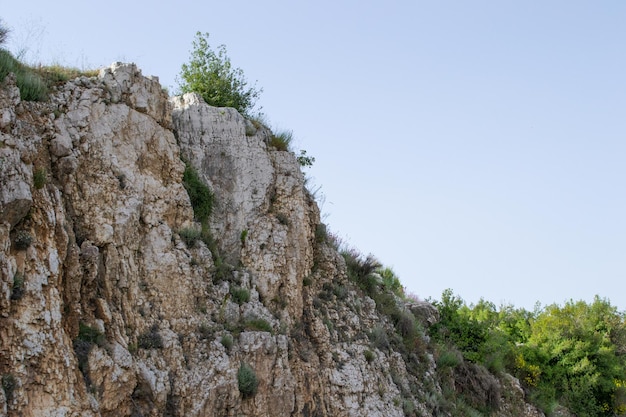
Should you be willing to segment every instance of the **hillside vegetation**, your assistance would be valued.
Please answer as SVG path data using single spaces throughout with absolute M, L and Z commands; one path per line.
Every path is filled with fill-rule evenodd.
M 441 300 L 434 302 L 441 314 L 441 321 L 431 328 L 431 336 L 439 344 L 440 361 L 448 361 L 456 356 L 450 352 L 459 352 L 465 360 L 482 364 L 494 373 L 507 372 L 517 376 L 533 402 L 549 415 L 560 406 L 566 407 L 578 416 L 605 416 L 624 415 L 626 411 L 626 326 L 624 313 L 619 311 L 607 301 L 596 296 L 592 303 L 570 301 L 561 306 L 554 304 L 530 311 L 510 306 L 495 307 L 493 303 L 483 300 L 475 305 L 467 305 L 462 298 L 447 290 L 442 295 Z

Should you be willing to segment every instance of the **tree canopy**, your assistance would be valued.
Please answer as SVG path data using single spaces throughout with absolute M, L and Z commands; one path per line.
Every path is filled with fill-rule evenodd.
M 248 83 L 241 69 L 233 67 L 227 53 L 225 45 L 218 46 L 216 50 L 212 49 L 209 43 L 209 34 L 197 32 L 193 45 L 189 62 L 182 65 L 180 76 L 179 86 L 182 93 L 193 92 L 199 93 L 208 104 L 219 107 L 233 107 L 243 115 L 250 116 L 262 91 L 253 87 L 248 87 Z

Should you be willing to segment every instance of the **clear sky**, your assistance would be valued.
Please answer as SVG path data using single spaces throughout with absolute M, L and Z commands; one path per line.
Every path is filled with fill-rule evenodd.
M 305 149 L 317 160 L 308 172 L 330 229 L 366 254 L 371 253 L 396 272 L 407 289 L 421 298 L 438 298 L 447 287 L 471 303 L 481 299 L 532 309 L 535 304 L 563 303 L 569 299 L 591 301 L 596 293 L 626 311 L 626 20 L 626 2 L 619 0 L 594 1 L 418 1 L 190 1 L 160 2 L 111 0 L 104 2 L 30 0 L 26 2 L 7 1 L 0 8 L 0 18 L 13 30 L 8 48 L 32 62 L 56 63 L 83 68 L 106 66 L 115 61 L 136 62 L 145 75 L 158 75 L 162 84 L 175 93 L 180 66 L 188 60 L 195 31 L 210 32 L 212 45 L 226 44 L 232 64 L 243 69 L 248 80 L 264 90 L 259 102 L 273 127 L 294 130 L 296 150 Z

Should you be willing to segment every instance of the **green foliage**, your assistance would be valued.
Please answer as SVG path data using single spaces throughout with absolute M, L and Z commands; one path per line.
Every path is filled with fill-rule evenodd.
M 368 334 L 370 341 L 374 347 L 378 349 L 383 351 L 389 349 L 390 346 L 387 334 L 384 328 L 380 326 L 375 326 Z
M 240 239 L 242 247 L 246 245 L 245 244 L 248 234 L 248 230 L 247 229 L 243 229 L 240 235 Z
M 183 228 L 178 232 L 181 239 L 189 248 L 193 248 L 198 240 L 201 240 L 202 234 L 201 230 L 194 228 Z
M 78 362 L 79 369 L 83 375 L 86 383 L 90 386 L 91 382 L 89 375 L 88 356 L 92 348 L 96 345 L 103 346 L 106 340 L 105 335 L 96 328 L 81 322 L 79 325 L 79 334 L 73 342 L 73 346 Z
M 260 331 L 268 332 L 272 332 L 273 329 L 270 323 L 266 320 L 262 318 L 252 318 L 245 321 L 244 326 L 247 330 Z
M 0 82 L 2 82 L 9 73 L 14 73 L 16 78 L 16 84 L 20 91 L 21 99 L 25 101 L 46 101 L 50 87 L 81 75 L 93 76 L 97 73 L 93 71 L 84 72 L 76 69 L 67 68 L 59 66 L 47 66 L 31 67 L 20 62 L 9 51 L 0 48 Z M 0 41 L 2 40 L 4 28 L 0 26 Z
M 138 347 L 144 349 L 160 349 L 164 347 L 163 339 L 158 330 L 158 325 L 154 324 L 149 330 L 145 332 L 138 336 L 137 343 Z
M 253 368 L 249 365 L 242 362 L 237 373 L 238 387 L 240 392 L 244 398 L 248 398 L 253 397 L 257 393 L 259 382 L 255 372 Z
M 47 173 L 45 169 L 46 168 L 40 168 L 33 173 L 33 184 L 36 189 L 40 189 L 43 188 L 47 181 Z
M 234 108 L 244 115 L 250 115 L 256 102 L 262 91 L 255 88 L 247 88 L 248 84 L 241 69 L 233 67 L 224 45 L 218 46 L 216 51 L 212 49 L 209 43 L 209 34 L 197 32 L 194 40 L 189 63 L 182 65 L 180 76 L 181 80 L 180 87 L 182 93 L 193 92 L 199 93 L 209 105 L 220 107 L 230 107 Z
M 230 288 L 231 299 L 235 302 L 240 305 L 244 303 L 247 303 L 250 299 L 250 292 L 248 289 L 240 287 L 232 286 Z
M 370 363 L 375 359 L 375 353 L 368 349 L 364 353 L 364 357 L 367 362 Z
M 30 233 L 24 230 L 20 230 L 15 234 L 14 241 L 14 246 L 16 250 L 25 250 L 33 243 L 33 238 Z
M 207 223 L 212 211 L 214 199 L 214 195 L 201 179 L 198 173 L 190 163 L 186 163 L 185 170 L 183 176 L 183 184 L 190 198 L 196 219 L 203 225 Z
M 346 262 L 348 276 L 350 280 L 356 283 L 367 295 L 372 296 L 377 291 L 379 282 L 377 277 L 373 273 L 382 266 L 371 254 L 364 258 L 356 249 L 345 249 L 340 252 Z
M 229 334 L 228 334 L 221 336 L 221 343 L 228 352 L 231 350 L 234 343 L 233 337 Z
M 445 290 L 440 301 L 434 302 L 440 313 L 440 322 L 431 328 L 431 337 L 442 345 L 456 346 L 466 360 L 479 363 L 496 373 L 505 371 L 514 374 L 523 384 L 533 402 L 548 414 L 560 403 L 578 416 L 607 416 L 623 414 L 626 410 L 626 382 L 624 376 L 626 365 L 626 317 L 607 301 L 596 297 L 592 303 L 570 301 L 563 306 L 551 305 L 531 312 L 506 306 L 497 309 L 493 303 L 482 300 L 475 305 L 467 306 L 461 298 L 454 295 L 451 290 Z M 439 355 L 438 363 L 442 360 L 447 363 L 447 357 Z
M 272 135 L 270 139 L 270 146 L 280 151 L 289 151 L 290 145 L 293 140 L 293 132 L 288 130 L 284 130 L 279 132 Z
M 300 150 L 300 155 L 296 157 L 298 162 L 302 167 L 311 167 L 315 161 L 315 158 L 307 155 L 307 151 L 305 150 Z
M 328 239 L 328 230 L 326 225 L 322 223 L 320 223 L 316 225 L 315 232 L 315 241 L 318 243 L 325 243 Z
M 18 300 L 22 298 L 24 294 L 25 290 L 24 285 L 24 277 L 22 273 L 16 272 L 13 278 L 13 283 L 10 300 Z
M 2 388 L 4 391 L 7 402 L 13 401 L 14 391 L 17 387 L 17 381 L 15 377 L 11 374 L 3 374 L 1 380 Z
M 380 267 L 377 272 L 381 276 L 382 280 L 382 284 L 384 289 L 393 293 L 400 298 L 405 299 L 404 288 L 399 279 L 395 273 L 391 268 L 387 267 L 381 268 Z

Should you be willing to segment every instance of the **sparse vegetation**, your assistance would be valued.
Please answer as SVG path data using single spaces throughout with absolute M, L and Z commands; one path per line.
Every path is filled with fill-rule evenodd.
M 95 345 L 99 346 L 103 346 L 106 340 L 105 335 L 96 328 L 88 325 L 80 321 L 79 326 L 79 334 L 73 342 L 73 346 L 78 362 L 79 369 L 83 375 L 84 378 L 87 385 L 91 385 L 91 382 L 89 374 L 88 360 L 88 356 L 91 350 Z
M 249 365 L 242 362 L 237 373 L 238 387 L 240 392 L 244 398 L 248 398 L 253 397 L 257 393 L 259 382 L 255 372 L 253 368 Z
M 20 91 L 21 99 L 25 101 L 47 101 L 49 89 L 55 85 L 68 80 L 82 75 L 91 76 L 95 75 L 96 71 L 82 71 L 57 65 L 53 66 L 43 66 L 33 67 L 23 64 L 8 51 L 4 49 L 0 48 L 0 82 L 2 82 L 9 73 L 14 73 L 16 78 L 16 84 Z M 0 37 L 2 37 L 3 28 L 0 28 Z
M 289 220 L 288 216 L 283 213 L 277 213 L 275 216 L 279 223 L 283 225 L 288 226 L 289 224 Z
M 307 155 L 307 151 L 305 150 L 300 150 L 300 155 L 297 156 L 297 160 L 299 164 L 303 167 L 311 167 L 315 161 L 315 158 L 311 156 Z
M 22 273 L 16 272 L 13 278 L 13 284 L 11 294 L 11 300 L 18 300 L 22 298 L 24 294 L 25 289 L 24 288 L 24 277 Z
M 207 186 L 203 182 L 195 168 L 190 163 L 186 162 L 186 166 L 183 176 L 183 184 L 190 198 L 196 220 L 200 222 L 203 226 L 207 223 L 212 211 L 214 198 L 213 194 Z
M 370 363 L 375 359 L 375 353 L 368 349 L 364 353 L 364 357 L 367 362 Z
M 200 94 L 208 105 L 220 107 L 230 107 L 234 108 L 244 115 L 250 116 L 257 100 L 263 90 L 252 87 L 248 88 L 248 83 L 241 68 L 233 68 L 224 45 L 218 46 L 216 51 L 212 49 L 209 43 L 209 34 L 197 32 L 194 40 L 189 63 L 182 65 L 180 76 L 180 89 L 182 93 L 193 92 Z
M 273 331 L 271 324 L 266 320 L 262 318 L 252 318 L 245 321 L 244 324 L 245 329 L 254 331 L 258 331 L 271 332 Z
M 240 235 L 240 239 L 242 247 L 245 246 L 246 239 L 248 235 L 248 230 L 246 229 L 242 230 L 242 231 Z
M 249 302 L 250 298 L 250 292 L 248 289 L 240 287 L 235 286 L 231 286 L 230 288 L 231 300 L 240 305 Z
M 17 387 L 17 381 L 15 377 L 11 374 L 4 374 L 1 381 L 3 390 L 6 398 L 7 402 L 11 402 L 14 396 L 14 392 Z
M 45 168 L 42 168 L 35 170 L 33 174 L 33 184 L 36 189 L 40 189 L 44 187 L 47 182 L 47 173 Z
M 291 143 L 293 139 L 293 132 L 289 130 L 284 130 L 273 134 L 270 139 L 270 146 L 274 148 L 279 151 L 289 151 Z
M 33 242 L 33 238 L 30 233 L 24 230 L 19 230 L 16 234 L 14 238 L 14 246 L 16 250 L 25 250 L 29 248 Z
M 137 344 L 139 348 L 144 349 L 160 349 L 164 347 L 163 339 L 159 332 L 158 325 L 154 324 L 149 330 L 139 336 L 137 340 Z
M 222 336 L 220 341 L 222 345 L 223 345 L 227 352 L 230 352 L 233 346 L 234 342 L 233 338 L 230 334 L 226 334 Z
M 202 234 L 201 230 L 194 228 L 182 228 L 178 233 L 181 239 L 186 244 L 189 249 L 195 247 L 197 240 L 201 240 Z

